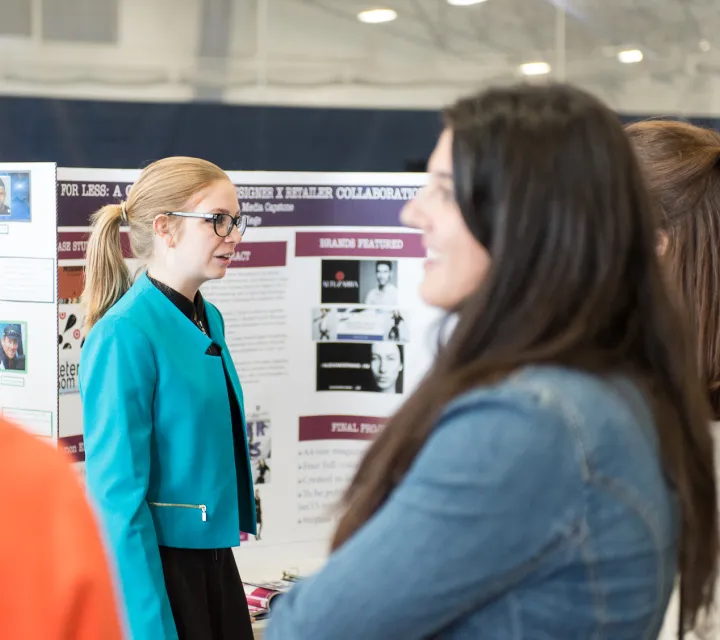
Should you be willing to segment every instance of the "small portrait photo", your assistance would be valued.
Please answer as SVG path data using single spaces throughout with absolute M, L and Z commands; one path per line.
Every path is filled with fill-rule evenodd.
M 0 174 L 0 218 L 9 217 L 11 214 L 12 190 L 12 180 L 8 174 Z
M 317 368 L 316 391 L 346 391 L 403 394 L 404 346 L 391 342 L 379 341 L 371 344 L 365 343 L 317 343 Z
M 30 202 L 30 176 L 29 172 L 15 172 L 11 173 L 0 173 L 0 221 L 27 222 L 31 221 Z
M 373 381 L 373 391 L 382 393 L 399 394 L 403 393 L 404 347 L 390 342 L 378 342 L 371 345 L 371 369 Z
M 397 271 L 397 261 L 385 260 L 363 260 L 360 267 L 360 303 L 370 306 L 397 306 L 399 297 Z
M 25 322 L 0 322 L 0 370 L 13 371 L 23 373 L 27 372 L 26 353 L 27 331 L 27 326 Z

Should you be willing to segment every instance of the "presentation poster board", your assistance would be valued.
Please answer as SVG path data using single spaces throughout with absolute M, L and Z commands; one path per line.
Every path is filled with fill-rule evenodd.
M 264 549 L 287 565 L 297 565 L 288 545 L 317 541 L 323 549 L 334 525 L 334 508 L 366 448 L 383 427 L 387 419 L 418 383 L 432 361 L 437 314 L 422 303 L 418 295 L 425 255 L 420 233 L 400 226 L 399 211 L 423 183 L 425 177 L 412 174 L 320 174 L 231 172 L 242 210 L 251 220 L 243 241 L 238 245 L 225 279 L 208 282 L 201 291 L 224 315 L 226 338 L 245 391 L 248 435 L 257 497 L 261 505 L 262 525 L 259 535 L 243 542 L 241 553 L 249 556 Z M 79 299 L 90 215 L 104 204 L 123 200 L 139 171 L 60 169 L 58 184 L 59 220 L 60 433 L 63 446 L 83 465 L 81 409 L 77 388 L 77 371 L 83 320 Z M 140 265 L 131 258 L 128 240 L 122 241 L 133 270 Z
M 54 442 L 57 438 L 58 412 L 58 353 L 55 340 L 55 328 L 58 316 L 56 253 L 57 238 L 56 165 L 49 163 L 0 163 L 0 412 L 2 416 L 38 436 Z

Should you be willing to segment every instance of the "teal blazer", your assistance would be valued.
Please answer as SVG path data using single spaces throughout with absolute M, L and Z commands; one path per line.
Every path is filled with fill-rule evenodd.
M 174 640 L 178 637 L 167 595 L 158 546 L 200 549 L 239 546 L 240 531 L 255 534 L 257 522 L 247 439 L 237 448 L 247 456 L 246 464 L 238 462 L 237 469 L 247 469 L 247 473 L 236 473 L 232 423 L 225 376 L 220 357 L 205 354 L 213 341 L 219 345 L 243 416 L 243 432 L 246 428 L 242 389 L 225 340 L 222 316 L 214 305 L 205 303 L 211 340 L 143 275 L 89 332 L 80 355 L 80 393 L 82 398 L 87 484 L 90 497 L 98 512 L 115 566 L 126 608 L 129 634 L 133 640 Z

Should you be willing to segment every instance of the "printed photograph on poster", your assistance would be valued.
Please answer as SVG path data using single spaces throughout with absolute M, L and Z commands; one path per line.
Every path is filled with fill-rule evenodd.
M 390 342 L 358 343 L 328 343 L 318 342 L 316 346 L 317 350 L 317 368 L 316 391 L 352 391 L 397 394 L 403 394 L 404 346 Z
M 312 310 L 312 340 L 316 342 L 323 341 L 387 341 L 405 343 L 409 342 L 409 333 L 406 319 L 408 312 L 403 310 L 372 307 L 320 307 Z
M 256 541 L 262 541 L 263 519 L 263 501 L 264 499 L 260 487 L 256 486 L 255 489 L 256 516 L 257 528 L 257 532 L 253 539 Z M 253 537 L 245 532 L 241 532 L 240 537 L 240 542 L 247 542 Z
M 407 343 L 409 340 L 409 334 L 406 321 L 401 310 L 394 310 L 389 313 L 389 324 L 390 326 L 387 333 L 387 339 L 390 341 Z
M 12 173 L 0 173 L 0 220 L 4 222 L 27 222 L 31 221 L 30 195 L 30 172 L 14 172 Z
M 255 487 L 255 492 L 256 514 L 257 528 L 257 532 L 254 538 L 259 541 L 262 537 L 262 528 L 263 524 L 262 511 L 262 496 L 259 487 Z
M 271 444 L 271 423 L 269 414 L 261 405 L 256 405 L 247 411 L 246 424 L 249 449 L 254 485 L 270 484 L 271 472 L 270 466 L 272 449 Z
M 380 260 L 376 261 L 362 260 L 360 270 L 360 298 L 363 304 L 370 306 L 394 306 L 398 304 L 397 262 L 389 260 Z
M 58 268 L 58 296 L 59 300 L 58 315 L 58 345 L 59 351 L 58 388 L 61 395 L 79 393 L 79 372 L 80 352 L 82 344 L 82 328 L 84 321 L 84 309 L 80 303 L 80 299 L 84 283 L 84 268 L 80 266 L 64 266 Z
M 0 370 L 6 370 L 21 373 L 27 373 L 27 323 L 19 321 L 0 321 Z
M 322 304 L 333 303 L 341 303 L 360 304 L 360 260 L 322 260 L 321 267 L 322 283 L 321 300 Z
M 80 354 L 82 343 L 82 334 L 81 329 L 84 319 L 84 310 L 80 304 L 62 304 L 59 308 L 58 323 L 59 366 L 58 373 L 58 388 L 60 394 L 68 394 L 79 393 L 79 372 Z
M 58 343 L 61 351 L 65 351 L 73 349 L 79 351 L 81 343 L 81 327 L 84 319 L 81 305 L 63 305 L 58 315 L 59 323 Z
M 338 341 L 377 341 L 408 342 L 407 324 L 404 318 L 407 313 L 397 310 L 383 309 L 370 307 L 337 308 L 336 336 Z
M 84 266 L 62 266 L 58 268 L 58 300 L 59 304 L 79 304 L 84 286 Z
M 398 302 L 398 292 L 397 261 L 391 260 L 322 260 L 321 273 L 322 278 L 321 287 L 321 303 L 326 304 L 330 303 L 339 304 L 364 304 L 370 306 L 396 306 Z
M 335 309 L 326 307 L 316 308 L 312 310 L 312 341 L 333 341 L 337 339 L 336 323 L 337 319 Z

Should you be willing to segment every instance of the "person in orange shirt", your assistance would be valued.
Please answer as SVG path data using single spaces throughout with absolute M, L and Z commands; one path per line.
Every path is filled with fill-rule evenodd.
M 47 444 L 7 422 L 0 420 L 0 503 L 3 515 L 0 530 L 0 638 L 31 640 L 121 640 L 122 635 L 111 576 L 99 532 L 81 486 L 64 456 Z

